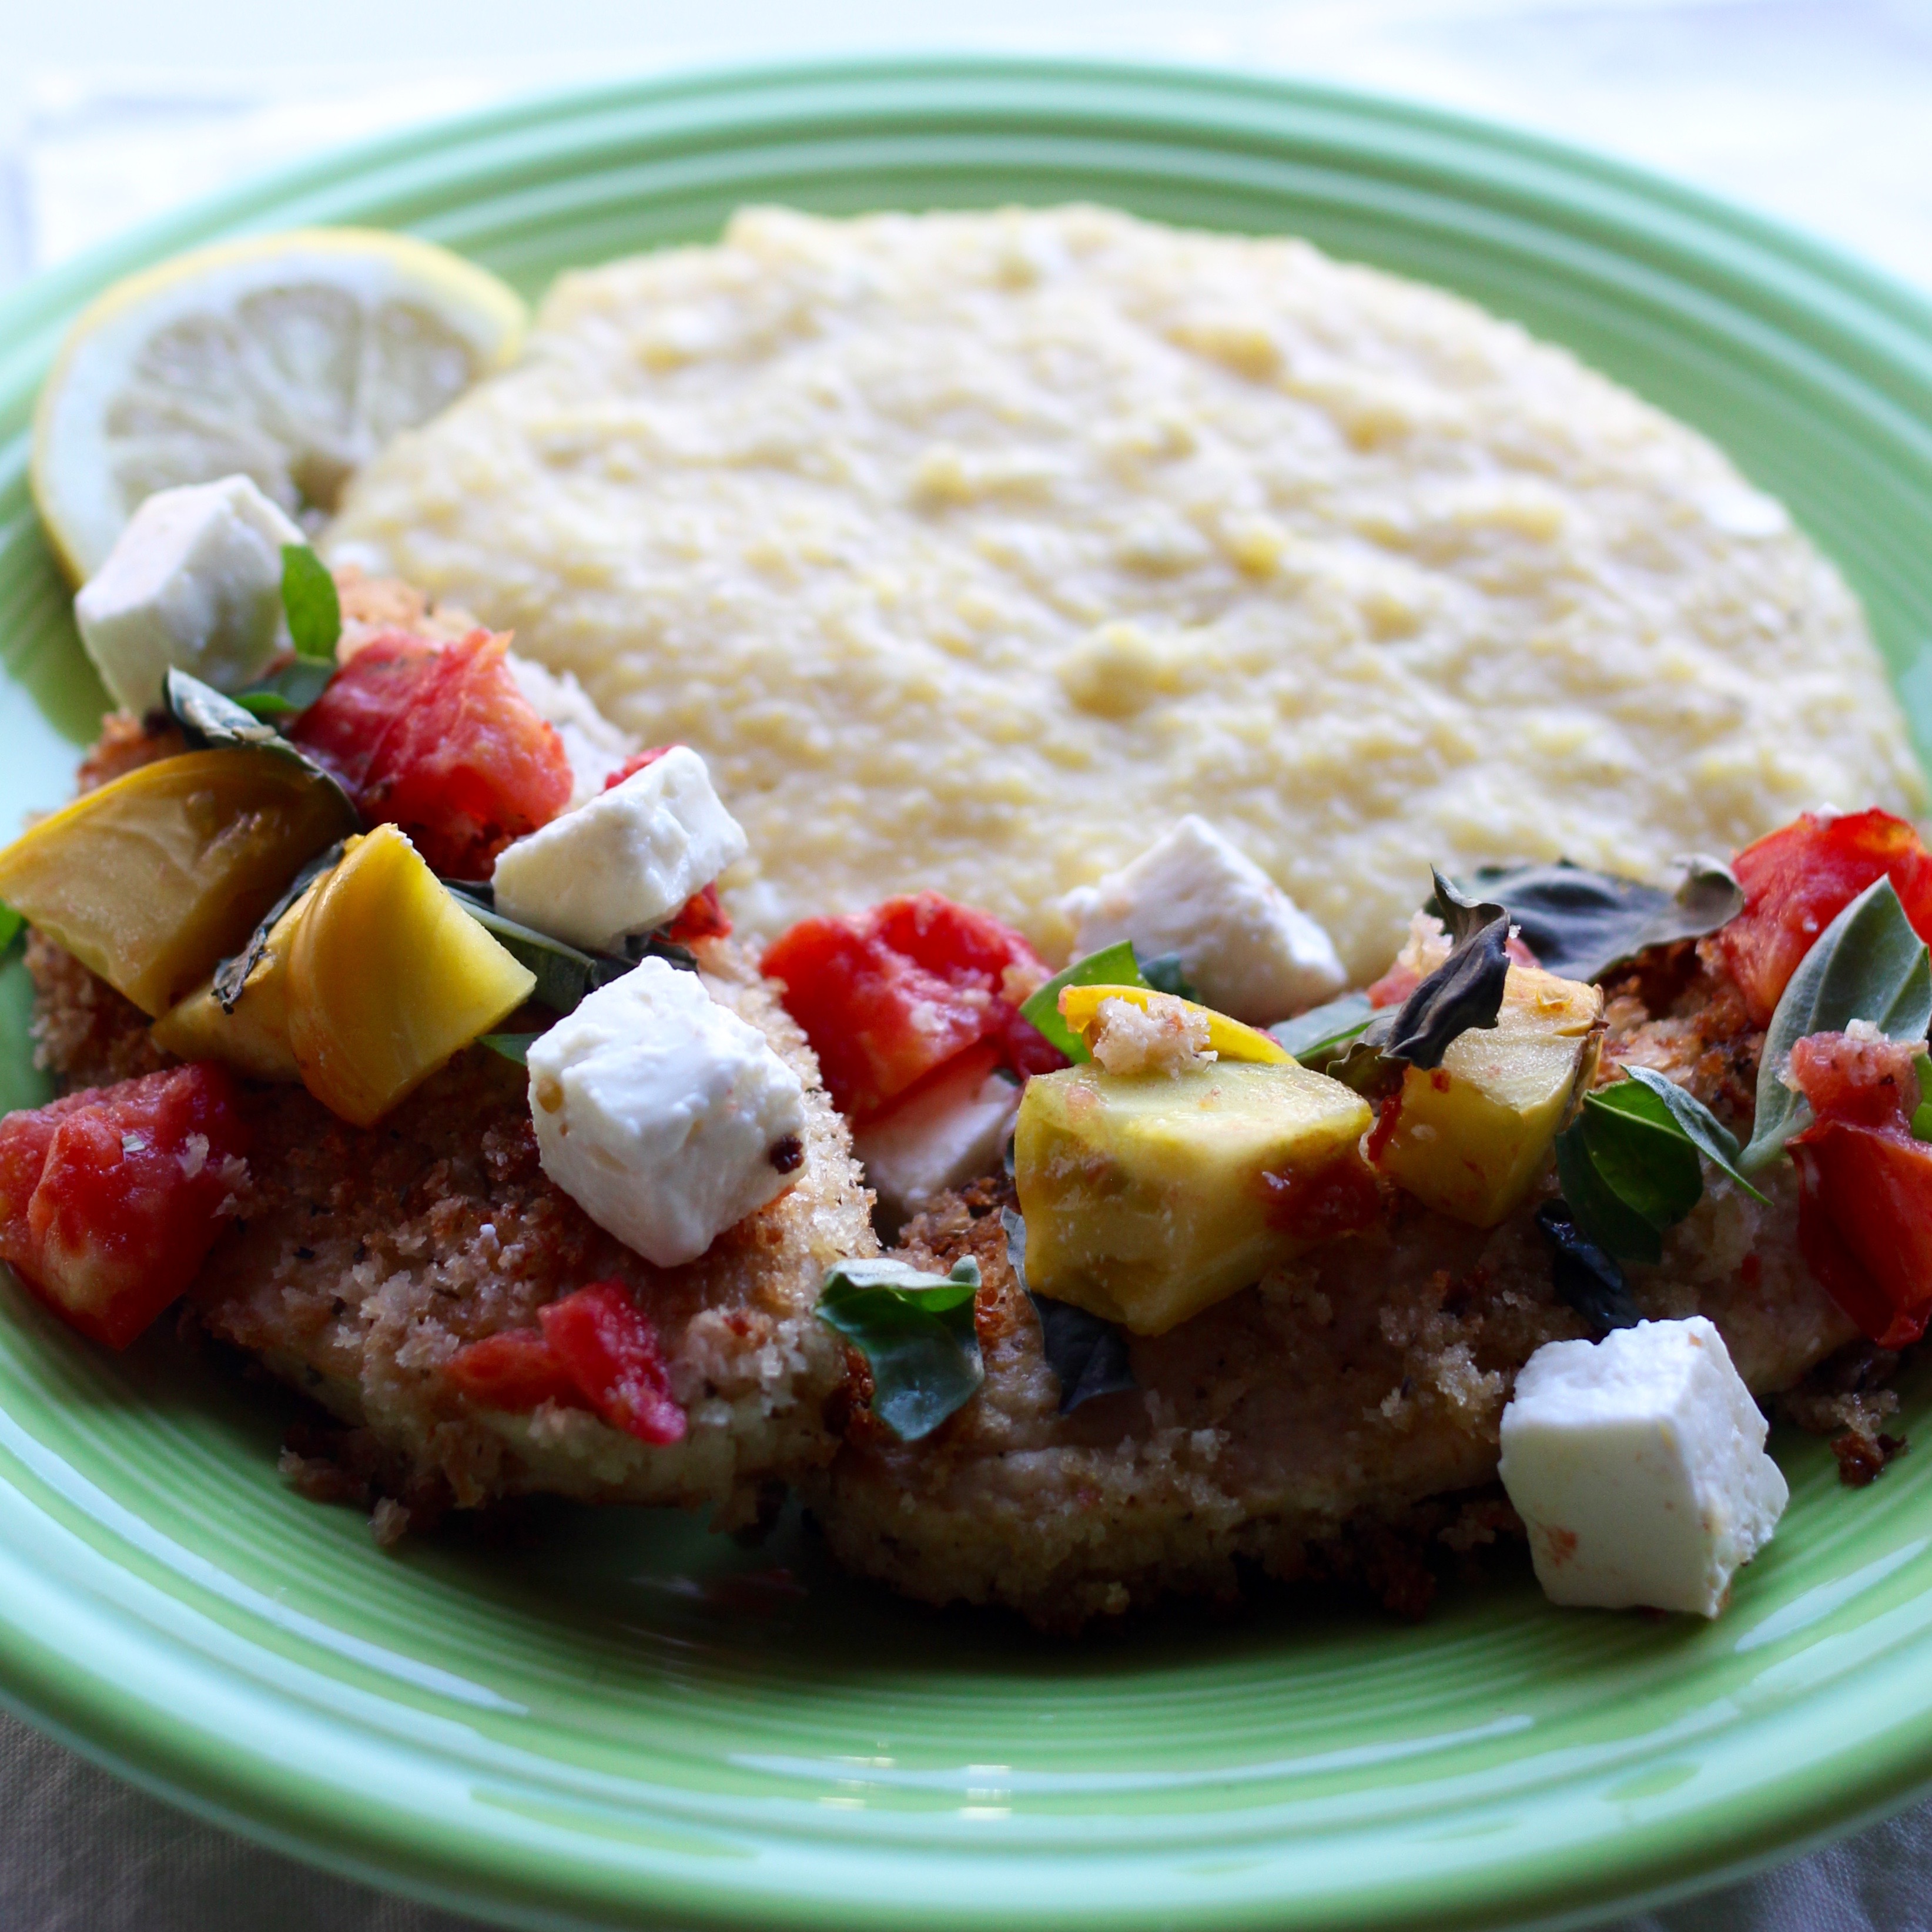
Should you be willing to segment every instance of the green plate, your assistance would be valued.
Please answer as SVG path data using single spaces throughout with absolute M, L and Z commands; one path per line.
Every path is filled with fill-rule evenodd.
M 642 1513 L 556 1510 L 495 1545 L 458 1537 L 380 1553 L 358 1516 L 298 1502 L 275 1475 L 278 1401 L 157 1336 L 118 1360 L 80 1344 L 0 1280 L 0 1683 L 15 1706 L 107 1764 L 262 1838 L 340 1868 L 518 1923 L 855 1928 L 1484 1924 L 1573 1914 L 1733 1873 L 1898 1804 L 1932 1774 L 1932 1454 L 1912 1455 L 1866 1492 L 1842 1490 L 1822 1444 L 1780 1440 L 1794 1499 L 1783 1532 L 1717 1624 L 1550 1610 L 1523 1572 L 1456 1594 L 1421 1628 L 1276 1604 L 1235 1624 L 1183 1618 L 1064 1648 L 994 1621 L 926 1614 L 836 1578 L 797 1525 L 756 1552 Z M 1177 221 L 1308 236 L 1331 250 L 1450 286 L 1557 340 L 1709 433 L 1797 513 L 1862 592 L 1920 736 L 1932 743 L 1932 312 L 1863 269 L 1762 224 L 1613 165 L 1432 112 L 1330 92 L 1193 74 L 1016 62 L 926 61 L 749 73 L 572 94 L 366 148 L 213 203 L 28 285 L 0 307 L 0 817 L 57 801 L 100 709 L 27 502 L 26 431 L 34 388 L 75 307 L 112 276 L 213 236 L 320 220 L 397 224 L 453 244 L 535 292 L 565 266 L 712 234 L 740 201 L 778 199 L 828 212 L 1090 197 Z M 0 985 L 6 1103 L 33 1091 L 18 967 Z M 1932 1377 L 1909 1381 L 1906 1422 L 1931 1445 Z

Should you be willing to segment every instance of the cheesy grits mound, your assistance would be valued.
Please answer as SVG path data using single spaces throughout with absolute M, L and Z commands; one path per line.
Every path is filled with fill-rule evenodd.
M 748 832 L 753 856 L 728 878 L 732 910 L 754 933 L 925 888 L 986 907 L 1058 957 L 1070 941 L 1060 896 L 1120 866 L 1189 811 L 1205 814 L 1329 930 L 1357 981 L 1386 964 L 1412 910 L 1418 866 L 1520 856 L 1655 878 L 1685 850 L 1728 850 L 1821 801 L 1858 800 L 1916 812 L 1924 794 L 1856 603 L 1832 568 L 1708 442 L 1553 348 L 1445 293 L 1327 257 L 1302 242 L 1183 232 L 1093 207 L 829 220 L 764 208 L 740 213 L 719 243 L 620 261 L 558 282 L 523 362 L 393 445 L 356 480 L 326 548 L 483 613 L 642 740 L 697 747 Z

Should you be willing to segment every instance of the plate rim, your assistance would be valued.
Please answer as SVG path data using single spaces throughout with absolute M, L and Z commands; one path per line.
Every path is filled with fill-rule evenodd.
M 1235 101 L 1408 133 L 1462 156 L 1472 170 L 1537 172 L 1541 195 L 1590 183 L 1610 200 L 1594 218 L 1612 231 L 1640 208 L 1666 212 L 1689 232 L 1717 230 L 1726 246 L 1706 266 L 1714 280 L 1753 284 L 1775 266 L 1783 298 L 1803 308 L 1828 296 L 1840 332 L 1864 337 L 1893 371 L 1932 394 L 1932 298 L 1828 240 L 1640 166 L 1485 118 L 1358 88 L 1188 64 L 973 52 L 873 55 L 712 64 L 544 89 L 335 148 L 148 220 L 26 280 L 0 298 L 0 390 L 9 390 L 44 366 L 64 323 L 91 294 L 131 268 L 203 242 L 294 225 L 284 212 L 292 201 L 363 189 L 415 160 L 436 158 L 435 176 L 464 175 L 465 153 L 560 117 L 640 115 L 683 104 L 720 105 L 816 88 L 984 86 L 977 112 L 989 119 L 1012 104 L 993 98 L 1001 88 L 1136 89 L 1169 107 L 1178 134 L 1190 108 Z M 142 1707 L 146 1724 L 130 1726 L 124 1689 L 26 1627 L 0 1592 L 0 1703 L 99 1765 L 222 1827 L 350 1877 L 508 1924 L 644 1923 L 669 1916 L 716 1925 L 776 1924 L 772 1899 L 763 1892 L 662 1885 L 616 1919 L 594 1885 L 544 1886 L 518 1898 L 472 1888 L 488 1860 L 458 1858 L 472 1827 L 450 1816 L 423 1821 L 439 1840 L 418 1862 L 404 1862 L 378 1832 L 344 1824 L 340 1804 L 246 1803 L 237 1785 L 236 1740 L 213 1730 L 189 1732 L 158 1705 Z M 1859 1772 L 1822 1793 L 1816 1766 L 1808 1768 L 1809 1796 L 1742 1824 L 1737 1799 L 1718 1800 L 1732 1820 L 1714 1861 L 1706 1844 L 1655 1844 L 1634 1880 L 1622 1877 L 1603 1837 L 1572 1855 L 1586 1876 L 1498 1885 L 1493 1870 L 1443 1880 L 1430 1904 L 1412 1900 L 1402 1918 L 1439 1924 L 1578 1923 L 1608 1910 L 1684 1896 L 1745 1875 L 1904 1808 L 1932 1783 L 1932 1732 L 1913 1740 L 1904 1720 L 1862 1742 Z M 920 1905 L 855 1914 L 850 1904 L 794 1897 L 787 1922 L 802 1925 L 1004 1923 Z M 1233 1902 L 1187 1916 L 1198 1926 L 1362 1922 L 1354 1912 L 1306 1919 L 1289 1896 L 1258 1910 Z M 25 1490 L 0 1476 L 0 1523 L 23 1510 L 69 1535 Z M 112 1561 L 97 1550 L 49 1582 L 79 1592 L 80 1567 Z M 1682 1821 L 1644 1828 L 1688 1838 Z M 1134 1914 L 1093 1919 L 1082 1923 L 1140 1924 Z M 178 1641 L 144 1624 L 149 1642 Z M 1687 256 L 1689 235 L 1668 244 Z M 0 1413 L 0 1452 L 10 1420 Z M 1030 1922 L 1061 1922 L 1048 1910 Z

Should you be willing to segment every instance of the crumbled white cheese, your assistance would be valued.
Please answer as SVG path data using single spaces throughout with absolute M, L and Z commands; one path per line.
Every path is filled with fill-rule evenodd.
M 1121 871 L 1065 896 L 1060 907 L 1076 930 L 1076 957 L 1124 939 L 1132 940 L 1144 958 L 1178 952 L 1187 979 L 1204 1004 L 1251 1024 L 1270 1025 L 1339 992 L 1347 979 L 1330 937 L 1257 866 L 1204 819 L 1190 814 Z
M 1088 1045 L 1094 1060 L 1108 1073 L 1124 1076 L 1160 1072 L 1174 1076 L 1218 1058 L 1208 1047 L 1211 1034 L 1208 1014 L 1201 1008 L 1178 999 L 1154 994 L 1144 1007 L 1124 998 L 1102 999 Z
M 590 995 L 530 1046 L 530 1107 L 544 1172 L 602 1227 L 658 1266 L 674 1266 L 700 1256 L 721 1232 L 790 1188 L 802 1171 L 806 1115 L 802 1084 L 757 1030 L 712 998 L 697 976 L 652 958 Z
M 619 784 L 508 847 L 496 860 L 494 876 L 496 905 L 506 916 L 569 943 L 595 950 L 610 947 L 626 934 L 646 932 L 668 920 L 748 849 L 744 832 L 717 798 L 704 760 L 688 747 L 679 746 Z
M 162 704 L 165 672 L 176 667 L 221 689 L 238 688 L 261 674 L 284 638 L 280 592 L 283 544 L 306 543 L 303 532 L 245 476 L 151 494 L 134 513 L 104 562 L 77 595 L 74 611 L 84 645 L 115 703 L 139 715 Z
M 988 1068 L 986 1055 L 962 1055 L 960 1067 L 934 1077 L 884 1114 L 854 1133 L 854 1152 L 886 1212 L 900 1219 L 920 1210 L 945 1192 L 974 1178 L 998 1171 L 1022 1091 L 1018 1083 Z
M 1716 1616 L 1725 1605 L 1732 1574 L 1768 1541 L 1789 1498 L 1785 1479 L 1764 1450 L 1767 1426 L 1714 1324 L 1702 1316 L 1616 1330 L 1599 1343 L 1576 1341 L 1546 1343 L 1525 1365 L 1502 1420 L 1502 1480 L 1528 1529 L 1537 1576 L 1553 1602 L 1611 1608 L 1640 1606 Z
M 558 732 L 572 770 L 574 783 L 570 807 L 578 807 L 601 794 L 608 778 L 640 748 L 634 739 L 602 715 L 572 673 L 556 674 L 539 662 L 511 652 L 505 660 L 519 688 L 534 710 Z

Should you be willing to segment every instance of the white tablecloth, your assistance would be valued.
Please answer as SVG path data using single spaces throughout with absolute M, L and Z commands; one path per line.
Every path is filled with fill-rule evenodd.
M 68 0 L 8 21 L 9 65 L 0 70 L 0 284 L 64 258 L 149 213 L 335 142 L 495 99 L 531 84 L 717 60 L 886 47 L 986 46 L 1215 62 L 1402 92 L 1615 151 L 1809 227 L 1932 290 L 1932 10 L 1867 0 L 1248 0 L 1137 8 L 1129 0 L 978 0 L 971 16 L 891 0 L 737 0 L 721 30 L 718 10 L 652 10 L 620 0 L 552 0 L 534 52 L 526 7 L 444 0 L 397 10 L 388 0 L 337 0 L 328 10 L 242 9 L 232 0 Z M 465 1922 L 311 1870 L 186 1817 L 0 1716 L 0 1932 L 454 1932 Z M 1922 1932 L 1932 1921 L 1932 1806 L 1748 1882 L 1622 1924 L 1618 1932 Z

